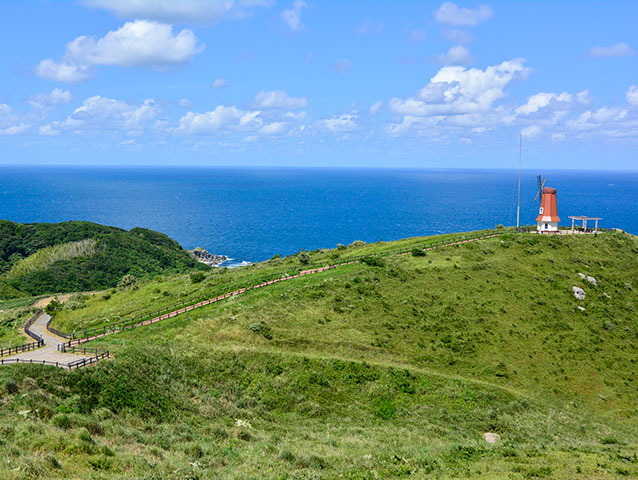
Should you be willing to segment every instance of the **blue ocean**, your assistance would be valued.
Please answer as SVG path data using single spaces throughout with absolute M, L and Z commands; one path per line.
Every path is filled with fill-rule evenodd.
M 491 228 L 498 224 L 515 225 L 516 219 L 517 170 L 385 169 L 136 167 L 54 167 L 0 166 L 0 218 L 18 222 L 57 222 L 69 220 L 85 220 L 128 229 L 139 226 L 166 233 L 186 248 L 203 247 L 212 253 L 226 255 L 238 261 L 261 261 L 278 254 L 287 255 L 303 249 L 330 248 L 357 240 L 369 242 L 394 240 L 406 237 Z M 546 171 L 547 185 L 557 189 L 558 207 L 562 225 L 571 224 L 568 215 L 584 215 L 602 217 L 601 227 L 616 227 L 638 235 L 638 172 L 600 172 Z M 521 224 L 534 224 L 539 202 L 533 202 L 537 189 L 535 171 L 523 171 L 521 192 Z

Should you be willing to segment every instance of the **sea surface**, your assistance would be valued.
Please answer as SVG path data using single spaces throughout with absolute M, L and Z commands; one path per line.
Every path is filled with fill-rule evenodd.
M 138 226 L 160 231 L 177 240 L 185 249 L 200 246 L 215 254 L 224 254 L 238 261 L 263 261 L 277 254 L 288 255 L 303 249 L 331 248 L 357 240 L 369 242 L 386 241 L 416 236 L 490 228 L 498 224 L 514 225 L 516 221 L 517 172 L 513 170 L 260 168 L 134 167 L 82 167 L 0 166 L 0 218 L 18 222 L 57 222 L 69 220 L 85 220 L 129 229 Z M 620 228 L 638 235 L 638 172 L 600 172 L 546 171 L 547 185 L 556 188 L 561 225 L 571 225 L 568 215 L 602 216 L 600 226 Z M 521 224 L 534 224 L 539 204 L 533 201 L 537 190 L 536 172 L 523 171 L 521 194 Z

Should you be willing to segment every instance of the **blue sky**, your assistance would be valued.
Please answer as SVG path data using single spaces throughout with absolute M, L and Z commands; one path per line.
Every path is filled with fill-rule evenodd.
M 529 168 L 588 169 L 637 169 L 638 134 L 638 2 L 470 2 L 380 1 L 162 0 L 1 1 L 3 28 L 0 62 L 0 164 L 251 165 L 516 168 L 519 133 L 524 135 L 524 165 Z

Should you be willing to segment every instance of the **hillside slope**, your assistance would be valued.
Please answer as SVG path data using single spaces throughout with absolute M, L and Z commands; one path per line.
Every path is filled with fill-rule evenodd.
M 80 372 L 53 371 L 30 365 L 0 369 L 7 394 L 0 426 L 7 440 L 0 450 L 8 459 L 0 468 L 6 478 L 21 478 L 12 469 L 21 464 L 52 478 L 299 478 L 367 478 L 602 479 L 638 477 L 637 363 L 638 359 L 638 240 L 616 231 L 596 236 L 543 236 L 508 233 L 495 238 L 430 251 L 424 256 L 402 255 L 376 258 L 269 286 L 148 326 L 111 335 L 85 345 L 107 346 L 116 357 Z M 140 283 L 138 289 L 118 288 L 104 296 L 78 296 L 55 314 L 54 325 L 69 331 L 154 311 L 177 300 L 195 299 L 310 263 L 333 262 L 394 249 L 428 245 L 430 238 L 309 252 L 233 271 L 215 269 L 195 284 L 188 275 L 173 275 Z M 498 432 L 502 439 L 492 446 L 483 439 L 484 432 Z M 577 300 L 571 291 L 575 285 L 585 290 L 585 300 Z M 578 274 L 595 277 L 596 286 Z
M 0 224 L 0 296 L 11 298 L 26 294 L 35 295 L 47 293 L 81 291 L 113 287 L 126 274 L 141 276 L 158 273 L 183 271 L 190 268 L 206 269 L 199 264 L 173 240 L 163 234 L 142 228 L 135 228 L 127 232 L 121 229 L 85 222 L 66 222 L 55 224 L 20 224 L 2 220 Z

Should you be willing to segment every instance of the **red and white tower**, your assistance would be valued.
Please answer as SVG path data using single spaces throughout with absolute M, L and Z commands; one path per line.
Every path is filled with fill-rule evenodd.
M 536 219 L 537 223 L 537 231 L 540 233 L 557 233 L 559 230 L 558 224 L 560 220 L 558 216 L 557 210 L 556 189 L 549 187 L 542 188 L 542 195 L 539 213 Z

